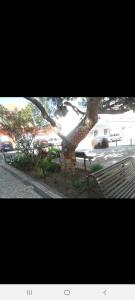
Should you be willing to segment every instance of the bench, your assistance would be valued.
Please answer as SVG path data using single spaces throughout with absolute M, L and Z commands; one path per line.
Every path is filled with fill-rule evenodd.
M 123 198 L 131 198 L 135 199 L 135 162 L 134 158 L 130 157 L 128 157 L 114 164 L 113 165 L 96 172 L 88 175 L 89 179 L 89 189 L 93 189 L 93 185 L 94 187 L 94 191 L 98 198 L 114 198 L 118 199 Z
M 91 162 L 93 158 L 92 156 L 86 155 L 86 153 L 84 152 L 76 151 L 75 153 L 76 157 L 81 158 L 85 159 L 84 160 L 84 167 L 86 171 L 86 159 L 88 159 L 90 163 L 91 166 Z
M 86 155 L 86 153 L 84 152 L 79 151 L 75 151 L 75 156 L 79 158 L 83 158 L 84 160 L 84 167 L 86 171 L 86 160 L 88 159 L 91 165 L 91 162 L 93 158 L 93 156 Z M 58 152 L 53 152 L 49 155 L 52 156 L 54 158 L 59 158 L 60 160 L 60 156 L 62 152 L 60 149 Z

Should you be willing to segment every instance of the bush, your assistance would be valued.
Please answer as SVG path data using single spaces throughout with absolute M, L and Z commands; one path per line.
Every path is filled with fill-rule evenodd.
M 94 164 L 92 165 L 91 165 L 90 169 L 92 173 L 96 172 L 104 168 L 103 167 L 101 164 Z
M 39 166 L 42 170 L 42 171 L 45 178 L 49 172 L 55 172 L 60 171 L 61 168 L 60 167 L 58 164 L 52 161 L 53 158 L 52 157 L 48 157 L 44 159 L 42 159 L 40 160 L 39 165 Z
M 29 156 L 28 158 L 25 154 L 18 153 L 18 155 L 13 158 L 12 159 L 10 163 L 15 167 L 20 169 L 24 169 L 27 170 L 33 168 L 34 163 L 33 159 L 34 158 Z
M 56 153 L 60 151 L 58 148 L 54 147 L 50 147 L 48 150 L 48 152 L 52 153 L 50 152 L 56 152 Z
M 103 138 L 102 143 L 102 148 L 108 148 L 109 146 L 109 144 L 107 139 Z
M 23 137 L 17 139 L 16 145 L 16 149 L 19 151 L 20 151 L 28 157 L 34 154 L 34 149 L 32 145 L 32 142 L 34 137 L 33 135 L 29 138 L 28 138 L 24 136 L 21 136 Z
M 54 158 L 56 158 L 60 157 L 60 150 L 58 148 L 52 147 L 48 149 L 48 156 L 50 156 Z
M 40 167 L 36 167 L 35 170 L 36 175 L 40 177 L 44 177 L 42 169 Z
M 105 138 L 101 139 L 103 140 L 97 142 L 95 139 L 94 149 L 98 149 L 107 148 L 109 147 L 109 143 L 107 139 Z

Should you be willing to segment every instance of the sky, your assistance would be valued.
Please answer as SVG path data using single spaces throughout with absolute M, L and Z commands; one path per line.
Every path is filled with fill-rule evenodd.
M 26 100 L 22 97 L 0 97 L 0 104 L 5 106 L 10 105 L 14 105 L 19 108 L 24 107 L 28 104 L 28 101 Z
M 73 108 L 68 107 L 68 115 L 67 113 L 66 117 L 63 117 L 59 118 L 58 123 L 61 125 L 62 133 L 65 135 L 69 134 L 73 129 L 78 124 L 80 120 L 80 115 L 78 116 L 79 115 L 75 113 L 72 109 Z

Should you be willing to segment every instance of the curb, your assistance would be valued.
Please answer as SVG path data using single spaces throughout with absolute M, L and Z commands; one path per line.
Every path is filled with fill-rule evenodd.
M 54 190 L 49 186 L 45 184 L 44 185 L 34 180 L 28 175 L 27 175 L 22 171 L 15 169 L 15 168 L 8 165 L 4 162 L 0 164 L 2 168 L 10 172 L 18 177 L 24 182 L 28 185 L 29 184 L 35 187 L 35 188 L 43 193 L 47 194 L 50 197 L 48 198 L 58 199 L 67 198 L 67 197 L 60 193 Z

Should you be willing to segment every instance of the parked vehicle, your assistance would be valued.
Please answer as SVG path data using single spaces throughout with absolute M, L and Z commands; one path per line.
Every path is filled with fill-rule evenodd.
M 44 137 L 46 136 L 35 136 L 35 137 L 32 144 L 33 144 L 34 148 L 36 148 L 40 146 L 45 147 L 49 146 L 48 145 L 48 142 L 46 138 Z
M 37 140 L 33 142 L 34 147 L 39 147 L 37 146 L 46 147 L 48 146 L 48 141 L 46 140 Z
M 110 134 L 110 136 L 108 136 L 108 141 L 110 142 L 121 141 L 122 140 L 122 136 L 121 138 L 120 134 L 116 133 L 117 134 Z
M 105 136 L 97 136 L 99 137 L 95 137 L 92 141 L 92 145 L 94 149 L 107 148 L 109 147 L 109 142 L 107 137 Z
M 48 146 L 61 146 L 61 140 L 57 138 L 53 137 L 55 138 L 51 137 L 53 138 L 49 138 L 48 141 Z
M 4 143 L 0 143 L 0 151 L 2 152 L 13 151 L 14 150 L 13 146 L 11 142 L 2 142 Z

